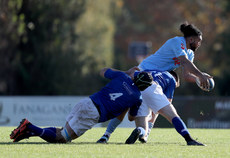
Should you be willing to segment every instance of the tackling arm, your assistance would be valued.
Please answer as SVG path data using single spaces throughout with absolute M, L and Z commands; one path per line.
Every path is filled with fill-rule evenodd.
M 134 121 L 136 117 L 129 114 L 128 113 L 128 117 L 129 121 Z
M 136 70 L 139 71 L 141 70 L 136 66 L 135 66 L 130 69 L 126 71 L 121 71 L 116 69 L 110 68 L 104 68 L 100 71 L 100 75 L 103 77 L 104 77 L 104 73 L 109 69 L 113 69 L 111 70 L 116 71 L 124 72 L 130 76 L 132 76 L 132 73 L 133 75 Z
M 103 78 L 104 77 L 104 73 L 110 68 L 103 68 L 102 70 L 101 68 L 100 74 Z

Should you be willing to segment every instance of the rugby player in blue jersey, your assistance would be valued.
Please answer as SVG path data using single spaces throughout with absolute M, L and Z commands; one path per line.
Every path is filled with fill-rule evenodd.
M 153 78 L 154 82 L 160 85 L 163 92 L 170 102 L 172 101 L 175 88 L 178 87 L 179 87 L 180 83 L 179 77 L 176 72 L 172 71 L 168 72 L 167 71 L 163 72 L 159 71 L 149 71 L 151 74 Z M 113 133 L 116 128 L 122 121 L 128 109 L 121 114 L 121 115 L 111 120 L 109 123 L 105 133 L 104 134 L 97 142 L 98 143 L 107 143 L 111 134 Z M 138 127 L 140 123 L 146 123 L 145 120 L 144 122 L 142 117 L 140 121 L 139 118 L 137 118 L 138 124 L 139 122 Z M 155 122 L 156 118 L 157 118 L 158 114 L 154 115 L 154 112 L 153 114 L 154 118 L 151 119 L 155 119 L 151 121 L 154 122 Z M 148 138 L 149 133 L 145 135 L 145 141 L 147 141 L 147 136 Z M 142 116 L 144 114 L 141 114 L 141 118 Z M 145 106 L 144 106 L 145 108 L 147 107 Z M 141 108 L 142 107 L 138 108 L 141 109 Z M 142 141 L 141 138 L 140 140 Z M 146 71 L 148 71 L 147 69 Z M 147 117 L 146 119 L 148 119 Z M 153 94 L 154 96 L 154 93 Z
M 159 113 L 160 114 L 168 120 L 175 128 L 178 133 L 184 138 L 187 143 L 187 145 L 190 145 L 205 146 L 205 145 L 193 139 L 188 131 L 187 127 L 186 126 L 183 121 L 177 113 L 177 112 L 172 103 L 172 95 L 174 90 L 176 86 L 172 86 L 176 84 L 176 82 L 171 78 L 167 77 L 167 75 L 162 72 L 158 72 L 154 74 L 152 73 L 155 71 L 151 71 L 155 82 L 148 88 L 142 92 L 143 101 L 142 104 L 139 109 L 135 119 L 137 128 L 135 128 L 125 143 L 128 144 L 133 144 L 138 139 L 138 137 L 141 142 L 146 142 L 145 137 L 147 133 L 148 129 L 148 124 L 147 126 L 148 119 L 150 115 L 155 114 L 153 116 L 157 117 Z
M 140 107 L 136 116 L 133 120 L 135 119 L 137 128 L 136 127 L 130 136 L 126 141 L 126 144 L 133 144 L 138 138 L 142 142 L 147 142 L 147 137 L 149 133 L 147 135 L 148 127 L 148 119 L 153 114 L 154 119 L 154 123 L 159 113 L 169 121 L 169 122 L 173 124 L 178 133 L 182 135 L 185 139 L 188 145 L 204 145 L 198 142 L 191 137 L 186 126 L 177 113 L 175 107 L 171 104 L 175 88 L 179 86 L 179 79 L 177 75 L 174 71 L 170 71 L 170 73 L 166 71 L 163 72 L 154 70 L 155 71 L 149 71 L 152 75 L 154 81 L 152 85 L 148 88 L 142 92 L 143 101 Z M 108 139 L 115 129 L 121 122 L 123 118 L 125 113 L 120 116 L 111 120 L 104 135 L 96 143 L 107 143 Z
M 10 137 L 15 142 L 34 136 L 38 136 L 48 142 L 53 143 L 66 143 L 81 136 L 83 134 L 89 129 L 90 129 L 96 124 L 100 122 L 104 122 L 110 119 L 114 118 L 118 116 L 125 110 L 129 107 L 129 117 L 132 118 L 136 115 L 140 105 L 141 105 L 142 101 L 141 91 L 152 85 L 152 76 L 148 73 L 143 71 L 134 74 L 135 70 L 140 70 L 136 67 L 134 67 L 129 70 L 125 72 L 120 71 L 108 68 L 101 69 L 100 75 L 105 77 L 111 80 L 107 85 L 98 92 L 82 100 L 76 104 L 66 119 L 66 124 L 62 129 L 54 127 L 45 128 L 41 128 L 36 126 L 31 123 L 26 119 L 23 119 L 18 127 L 11 132 Z
M 194 56 L 194 52 L 200 47 L 202 40 L 202 33 L 198 28 L 193 25 L 186 22 L 180 26 L 180 30 L 184 36 L 182 37 L 175 37 L 170 39 L 156 52 L 142 61 L 139 65 L 140 70 L 150 70 L 169 71 L 173 70 L 181 66 L 183 71 L 183 75 L 186 81 L 195 82 L 198 77 L 201 82 L 201 87 L 208 87 L 208 83 L 207 79 L 212 77 L 210 75 L 203 73 L 193 64 Z M 112 133 L 114 130 L 120 123 L 123 117 L 118 118 L 112 120 L 107 129 L 107 133 L 104 134 L 102 138 L 97 141 L 102 143 L 107 141 L 109 137 L 109 133 Z M 170 108 L 165 108 L 164 113 L 168 114 L 172 114 L 173 116 L 177 116 L 177 114 L 174 107 L 170 103 Z M 158 115 L 153 114 L 151 122 L 149 122 L 148 135 Z M 199 143 L 188 138 L 186 143 L 189 145 L 204 145 L 201 143 Z M 136 120 L 136 125 L 139 126 L 143 120 L 139 116 Z M 147 92 L 150 93 L 147 98 L 154 101 L 154 95 L 150 96 L 154 90 Z M 166 115 L 166 118 L 172 123 L 172 116 Z M 139 139 L 144 142 L 147 140 Z M 163 103 L 165 99 L 163 99 L 162 101 Z M 148 100 L 146 101 L 150 104 Z M 189 139 L 191 141 L 188 143 Z M 144 97 L 143 100 L 145 101 Z M 153 105 L 156 106 L 158 105 Z M 178 120 L 181 121 L 183 120 Z

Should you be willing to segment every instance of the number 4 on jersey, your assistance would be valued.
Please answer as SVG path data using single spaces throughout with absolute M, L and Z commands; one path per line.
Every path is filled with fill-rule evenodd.
M 110 94 L 110 99 L 114 101 L 116 101 L 114 100 L 121 96 L 124 94 L 122 93 L 110 93 L 109 96 Z

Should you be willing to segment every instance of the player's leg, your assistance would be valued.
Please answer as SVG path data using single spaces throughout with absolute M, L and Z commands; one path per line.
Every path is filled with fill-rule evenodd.
M 198 142 L 193 139 L 192 138 L 188 131 L 188 130 L 185 124 L 182 119 L 178 115 L 176 110 L 172 104 L 168 104 L 170 105 L 166 106 L 159 110 L 159 113 L 165 117 L 169 122 L 173 124 L 178 133 L 186 140 L 188 146 L 189 145 L 199 145 L 203 146 L 204 144 Z
M 157 84 L 152 84 L 152 86 L 148 88 L 144 91 L 142 92 L 143 100 L 142 104 L 139 109 L 138 112 L 137 116 L 146 116 L 147 113 L 145 113 L 150 111 L 152 113 L 148 113 L 151 119 L 149 120 L 148 121 L 148 128 L 144 128 L 146 129 L 146 134 L 144 138 L 142 139 L 140 136 L 139 140 L 144 143 L 148 142 L 147 141 L 148 136 L 158 116 L 158 110 L 165 106 L 169 104 L 169 102 L 167 98 L 164 94 L 162 88 Z
M 110 121 L 107 127 L 106 131 L 102 137 L 96 142 L 98 143 L 107 143 L 110 137 L 110 136 L 114 131 L 120 123 L 121 123 L 125 116 L 128 110 L 129 109 L 125 110 L 122 114 L 115 118 L 114 118 L 111 120 Z
M 146 135 L 146 131 L 148 131 L 148 117 L 150 116 L 143 116 L 139 117 L 136 117 L 135 121 L 136 127 L 142 127 L 139 129 L 143 128 L 144 130 L 143 129 L 140 135 L 142 137 L 144 137 Z
M 143 138 L 145 136 L 146 132 L 148 129 L 148 116 L 139 116 L 135 118 L 136 127 L 132 132 L 131 134 L 125 142 L 125 144 L 134 144 L 138 138 Z
M 59 143 L 66 143 L 70 142 L 75 139 L 79 137 L 70 126 L 68 122 L 66 122 L 65 127 L 60 130 L 57 131 L 56 141 Z
M 165 106 L 169 104 L 169 102 L 167 98 L 164 94 L 162 88 L 158 84 L 154 84 L 153 82 L 152 86 L 141 92 L 142 94 L 143 100 L 142 104 L 139 109 L 135 121 L 139 121 L 138 122 L 136 127 L 143 127 L 144 130 L 148 131 L 148 126 L 146 125 L 148 120 L 144 119 L 144 120 L 138 120 L 138 117 L 147 117 L 147 116 L 152 114 L 153 111 L 155 115 L 156 114 L 157 114 L 159 110 L 160 109 Z M 141 133 L 141 131 L 136 129 L 135 129 L 130 136 L 126 141 L 126 143 L 131 144 L 136 141 L 137 137 L 136 136 L 138 132 Z M 142 125 L 138 123 L 143 123 Z M 144 121 L 144 123 L 142 122 Z M 135 136 L 132 136 L 133 135 Z M 135 140 L 132 140 L 133 139 Z M 129 143 L 130 142 L 132 143 Z
M 135 120 L 136 127 L 132 132 L 131 134 L 125 142 L 127 144 L 134 144 L 138 138 L 143 138 L 146 134 L 148 130 L 148 125 L 149 115 L 153 114 L 152 113 L 152 112 L 146 104 L 142 103 L 142 104 L 139 109 L 137 113 L 137 117 L 136 115 Z
M 87 130 L 91 129 L 94 125 L 98 123 L 100 116 L 98 110 L 90 98 L 86 98 L 82 100 L 72 109 L 71 113 L 67 116 L 67 122 L 65 126 L 61 131 L 59 135 L 61 134 L 65 140 L 67 142 L 71 142 L 72 140 L 77 138 L 84 134 Z M 58 137 L 61 139 L 58 141 L 63 141 L 62 137 Z
M 68 116 L 67 118 L 67 122 L 65 126 L 62 130 L 54 127 L 45 128 L 41 128 L 30 123 L 27 119 L 23 119 L 19 126 L 11 132 L 10 139 L 14 139 L 14 142 L 17 142 L 23 139 L 28 138 L 32 136 L 38 136 L 48 142 L 53 143 L 64 143 L 69 142 L 74 139 L 75 139 L 80 136 L 86 131 L 94 126 L 98 121 L 100 116 L 98 111 L 97 109 L 90 98 L 87 98 L 82 100 L 76 105 Z
M 139 141 L 143 143 L 146 143 L 148 139 L 148 137 L 152 129 L 157 118 L 159 114 L 154 114 L 152 111 L 152 114 L 149 120 L 148 121 L 148 126 L 147 124 L 148 127 L 146 131 L 147 131 L 144 137 L 139 137 Z
M 54 127 L 45 128 L 41 128 L 30 123 L 27 119 L 23 119 L 20 124 L 17 128 L 13 130 L 10 136 L 11 139 L 14 139 L 14 142 L 19 142 L 21 140 L 34 136 L 38 136 L 47 141 L 47 142 L 54 143 L 56 142 L 56 128 Z

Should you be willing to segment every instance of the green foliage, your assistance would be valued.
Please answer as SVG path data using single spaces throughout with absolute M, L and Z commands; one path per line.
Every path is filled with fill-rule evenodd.
M 224 130 L 222 129 L 189 129 L 191 135 L 207 145 L 206 147 L 200 146 L 186 146 L 186 143 L 182 137 L 177 133 L 175 129 L 161 129 L 159 128 L 153 129 L 151 134 L 150 134 L 148 143 L 142 144 L 137 141 L 134 145 L 129 145 L 123 144 L 133 130 L 132 128 L 117 128 L 111 137 L 108 144 L 97 144 L 95 143 L 101 136 L 104 132 L 106 128 L 94 128 L 88 131 L 82 136 L 71 143 L 67 144 L 51 144 L 47 143 L 39 137 L 32 137 L 28 140 L 23 140 L 18 143 L 13 143 L 9 138 L 9 134 L 13 127 L 1 127 L 0 131 L 1 139 L 0 148 L 1 156 L 5 158 L 12 157 L 22 158 L 27 157 L 63 157 L 61 158 L 70 157 L 96 157 L 100 158 L 105 157 L 117 158 L 126 157 L 138 158 L 143 157 L 169 157 L 173 158 L 184 157 L 188 158 L 201 157 L 217 157 L 226 158 L 230 157 L 229 147 L 230 145 L 230 141 L 229 129 Z
M 99 70 L 104 67 L 110 67 L 113 63 L 113 44 L 114 26 L 114 22 L 111 16 L 111 4 L 110 6 L 111 1 L 97 0 L 98 1 L 87 0 L 86 6 L 86 10 L 77 23 L 76 28 L 77 33 L 79 37 L 78 43 L 76 45 L 78 51 L 82 52 L 79 57 L 79 61 L 83 62 L 82 69 L 82 73 L 85 74 L 91 73 Z
M 182 0 L 172 1 L 162 0 L 160 4 L 155 0 L 150 1 L 146 0 L 138 0 L 134 1 L 130 0 L 124 0 L 123 13 L 118 20 L 117 37 L 115 41 L 115 54 L 118 54 L 115 60 L 115 65 L 121 68 L 133 65 L 138 65 L 137 61 L 127 58 L 127 49 L 130 42 L 135 41 L 148 41 L 152 42 L 153 49 L 153 53 L 159 49 L 164 43 L 168 39 L 175 36 L 182 36 L 179 30 L 180 23 L 187 21 L 196 25 L 203 33 L 203 41 L 201 46 L 197 52 L 195 52 L 195 64 L 201 71 L 206 72 L 214 77 L 216 84 L 214 91 L 207 93 L 202 91 L 194 84 L 182 81 L 181 87 L 176 90 L 176 95 L 222 95 L 229 96 L 230 92 L 227 92 L 230 88 L 227 80 L 228 76 L 225 72 L 229 71 L 229 43 L 229 27 L 230 25 L 229 20 L 230 16 L 229 11 L 230 2 L 227 0 L 219 1 L 213 0 L 209 1 L 191 0 Z M 229 86 L 224 88 L 222 85 Z M 125 61 L 129 61 L 129 65 Z M 180 70 L 178 70 L 179 74 Z
M 22 0 L 20 1 L 5 1 L 4 6 L 6 11 L 2 13 L 12 19 L 9 21 L 3 21 L 6 29 L 11 28 L 7 33 L 2 30 L 1 35 L 5 36 L 6 47 L 1 47 L 3 52 L 10 48 L 11 56 L 3 56 L 7 60 L 12 57 L 13 61 L 8 63 L 9 67 L 13 72 L 6 78 L 11 78 L 12 82 L 4 78 L 0 82 L 0 90 L 3 94 L 26 95 L 70 95 L 77 94 L 82 95 L 94 92 L 101 87 L 101 83 L 103 83 L 99 77 L 99 70 L 103 67 L 112 65 L 113 44 L 112 39 L 114 32 L 114 25 L 111 18 L 110 7 L 110 1 L 106 2 L 102 5 L 93 1 L 88 1 L 82 0 L 78 1 L 72 0 L 67 2 L 64 0 L 51 1 L 43 0 Z M 6 65 L 2 60 L 1 64 Z M 5 67 L 6 72 L 10 71 Z M 3 88 L 1 90 L 1 83 Z M 91 86 L 91 89 L 87 88 Z
M 182 22 L 187 21 L 196 25 L 203 31 L 203 42 L 195 56 L 195 63 L 200 70 L 213 75 L 216 82 L 216 88 L 210 93 L 205 93 L 200 90 L 193 84 L 187 83 L 182 81 L 182 85 L 175 93 L 179 95 L 223 95 L 228 96 L 230 88 L 228 82 L 229 77 L 230 61 L 229 54 L 230 50 L 229 46 L 230 32 L 229 34 L 230 2 L 227 0 L 218 1 L 214 0 L 207 1 L 193 0 L 179 0 L 173 1 L 163 0 L 159 4 L 157 0 L 111 0 L 107 1 L 103 0 L 57 0 L 53 1 L 49 0 L 0 0 L 0 65 L 0 94 L 5 95 L 87 95 L 100 89 L 107 81 L 100 78 L 98 74 L 99 70 L 104 67 L 113 67 L 119 69 L 126 70 L 133 66 L 138 64 L 136 60 L 128 58 L 128 46 L 131 41 L 150 41 L 153 47 L 152 50 L 154 52 L 168 39 L 174 36 L 180 36 L 179 26 Z
M 73 90 L 69 84 L 73 82 L 73 74 L 71 70 L 77 66 L 74 59 L 76 58 L 73 45 L 77 39 L 77 37 L 74 31 L 74 26 L 75 22 L 84 10 L 84 1 L 77 1 L 79 2 L 72 1 L 66 2 L 62 0 L 54 1 L 36 1 L 24 0 L 18 15 L 24 15 L 24 23 L 27 27 L 25 33 L 21 37 L 19 45 L 18 43 L 20 59 L 18 74 L 19 74 L 20 88 L 20 94 L 33 95 L 33 94 L 42 95 L 40 94 L 46 95 L 59 94 L 63 91 L 68 94 L 69 92 Z M 66 12 L 65 10 L 69 10 L 71 12 Z M 65 86 L 66 90 L 62 90 Z

